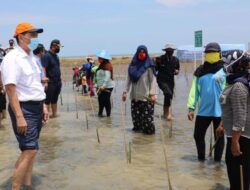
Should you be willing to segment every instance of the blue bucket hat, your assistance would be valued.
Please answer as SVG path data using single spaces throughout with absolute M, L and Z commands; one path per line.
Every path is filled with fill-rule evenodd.
M 111 60 L 112 60 L 112 59 L 111 55 L 106 52 L 106 50 L 102 50 L 98 51 L 95 55 L 96 56 L 104 59 Z

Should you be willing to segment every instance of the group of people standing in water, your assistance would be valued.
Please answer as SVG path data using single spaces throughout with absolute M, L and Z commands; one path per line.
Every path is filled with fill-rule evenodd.
M 213 124 L 214 138 L 215 143 L 214 148 L 214 162 L 221 162 L 225 141 L 224 132 L 227 138 L 226 159 L 227 169 L 231 190 L 239 190 L 243 185 L 245 189 L 249 189 L 250 175 L 250 121 L 249 84 L 250 80 L 248 71 L 250 60 L 247 54 L 240 50 L 233 50 L 225 52 L 223 58 L 221 49 L 218 43 L 213 42 L 206 45 L 204 53 L 204 63 L 199 66 L 195 71 L 193 77 L 187 105 L 188 111 L 187 117 L 191 122 L 194 118 L 195 109 L 198 108 L 195 120 L 194 133 L 194 137 L 197 149 L 198 160 L 202 162 L 206 159 L 205 152 L 206 154 L 205 138 L 206 132 L 212 121 Z M 133 125 L 133 131 L 151 135 L 155 133 L 154 116 L 154 104 L 157 100 L 158 86 L 164 94 L 163 117 L 168 121 L 173 119 L 170 107 L 174 92 L 174 76 L 178 74 L 180 70 L 180 66 L 178 58 L 173 55 L 175 48 L 172 44 L 167 44 L 163 50 L 165 54 L 159 57 L 151 59 L 146 46 L 142 45 L 138 47 L 128 67 L 128 71 L 124 90 L 122 94 L 122 100 L 126 102 L 130 91 L 131 107 L 131 113 Z M 111 57 L 105 51 L 96 55 L 101 64 L 97 70 L 97 86 L 99 106 L 99 111 L 98 115 L 102 116 L 103 107 L 105 107 L 108 118 L 111 112 L 110 95 L 114 87 L 112 66 L 110 63 Z
M 217 43 L 210 43 L 206 45 L 204 53 L 205 62 L 195 70 L 193 77 L 192 86 L 189 94 L 187 108 L 188 106 L 188 119 L 192 121 L 194 117 L 194 112 L 197 106 L 198 108 L 197 115 L 195 121 L 194 137 L 196 144 L 198 156 L 198 160 L 203 162 L 205 159 L 205 134 L 211 122 L 213 122 L 214 136 L 215 143 L 214 160 L 216 162 L 220 162 L 222 157 L 224 147 L 225 135 L 227 139 L 226 156 L 225 158 L 227 167 L 227 171 L 230 184 L 230 190 L 249 189 L 250 177 L 250 122 L 250 102 L 249 87 L 250 77 L 249 73 L 250 65 L 250 58 L 247 53 L 237 49 L 224 52 L 223 58 L 220 45 Z
M 215 143 L 214 148 L 214 162 L 221 162 L 225 140 L 224 133 L 227 139 L 226 156 L 226 162 L 229 181 L 231 190 L 249 189 L 250 175 L 250 102 L 250 96 L 249 92 L 250 88 L 250 76 L 249 72 L 250 66 L 250 59 L 249 55 L 241 50 L 236 49 L 225 52 L 223 58 L 220 44 L 213 42 L 205 45 L 204 58 L 204 62 L 195 70 L 189 95 L 187 104 L 188 112 L 187 117 L 191 122 L 194 118 L 195 109 L 198 108 L 195 122 L 194 133 L 194 137 L 197 149 L 198 160 L 202 162 L 205 161 L 205 138 L 206 132 L 212 121 L 213 124 L 214 138 Z M 154 117 L 154 104 L 157 98 L 157 83 L 164 95 L 164 99 L 163 114 L 166 120 L 173 120 L 170 107 L 174 91 L 174 76 L 178 74 L 180 69 L 179 59 L 172 55 L 175 49 L 172 44 L 167 44 L 164 50 L 165 54 L 152 60 L 150 57 L 146 46 L 139 46 L 128 67 L 127 78 L 125 84 L 125 88 L 122 94 L 122 100 L 126 101 L 129 92 L 130 90 L 131 108 L 131 113 L 133 124 L 133 131 L 148 134 L 155 134 Z M 108 117 L 111 112 L 107 112 Z
M 133 57 L 131 62 L 128 67 L 128 71 L 124 90 L 122 94 L 122 100 L 126 102 L 130 90 L 131 108 L 131 113 L 133 125 L 134 126 L 132 130 L 135 132 L 141 132 L 145 134 L 155 134 L 154 117 L 154 103 L 157 101 L 158 85 L 164 94 L 163 117 L 168 120 L 172 120 L 172 116 L 170 108 L 172 97 L 173 99 L 174 87 L 174 76 L 179 73 L 180 66 L 178 58 L 173 55 L 175 48 L 173 44 L 167 44 L 163 50 L 165 54 L 153 60 L 150 57 L 146 46 L 142 45 L 138 47 L 136 52 Z M 113 68 L 111 62 L 110 64 L 111 56 L 104 50 L 98 52 L 95 56 L 98 57 L 99 66 L 93 72 L 93 81 L 95 77 L 95 83 L 97 91 L 99 107 L 98 117 L 103 117 L 103 111 L 105 107 L 107 117 L 110 117 L 111 111 L 111 104 L 110 99 L 112 91 L 115 86 L 113 74 Z M 86 67 L 89 63 L 83 65 L 82 70 L 87 71 Z
M 163 92 L 164 96 L 163 117 L 168 120 L 172 120 L 172 114 L 170 109 L 171 101 L 173 97 L 174 89 L 174 75 L 179 74 L 180 66 L 178 58 L 174 56 L 175 47 L 171 44 L 167 44 L 163 50 L 166 54 L 151 60 L 146 46 L 142 45 L 138 47 L 136 52 L 133 57 L 131 62 L 128 67 L 128 71 L 124 90 L 122 94 L 122 100 L 126 102 L 130 90 L 131 108 L 131 114 L 134 127 L 131 129 L 135 132 L 141 132 L 145 134 L 155 134 L 154 117 L 154 103 L 156 102 L 158 91 L 158 85 Z M 110 99 L 113 88 L 115 87 L 113 69 L 111 62 L 112 58 L 110 54 L 105 50 L 101 50 L 94 55 L 98 58 L 99 67 L 95 65 L 92 56 L 87 56 L 87 63 L 82 66 L 81 71 L 85 72 L 87 79 L 90 93 L 90 97 L 94 95 L 93 86 L 95 85 L 98 98 L 99 107 L 98 116 L 103 118 L 104 107 L 106 112 L 106 116 L 110 118 L 111 112 L 111 103 Z
M 250 76 L 249 72 L 250 66 L 250 59 L 247 53 L 240 50 L 230 50 L 222 57 L 220 44 L 213 42 L 206 45 L 204 53 L 205 61 L 195 70 L 187 104 L 188 112 L 187 116 L 189 120 L 193 121 L 196 108 L 198 109 L 195 121 L 194 135 L 199 161 L 203 162 L 205 158 L 205 134 L 211 122 L 213 123 L 215 141 L 214 162 L 220 162 L 223 154 L 225 136 L 227 137 L 226 158 L 227 169 L 231 190 L 249 189 L 250 175 L 250 95 Z M 26 189 L 32 189 L 31 185 L 33 162 L 39 148 L 38 143 L 39 135 L 43 124 L 49 120 L 48 109 L 51 103 L 52 117 L 57 117 L 57 101 L 62 85 L 59 59 L 57 55 L 62 47 L 59 40 L 52 40 L 49 52 L 42 56 L 39 54 L 45 50 L 37 41 L 38 34 L 42 33 L 43 29 L 35 27 L 29 23 L 20 23 L 16 28 L 14 35 L 18 46 L 4 58 L 0 68 L 1 72 L 2 85 L 5 89 L 9 99 L 9 104 L 8 108 L 14 132 L 18 142 L 21 154 L 16 163 L 13 175 L 12 190 L 19 190 L 22 186 Z M 174 92 L 174 76 L 180 72 L 180 66 L 178 58 L 174 56 L 175 46 L 168 43 L 163 49 L 164 55 L 151 59 L 146 46 L 142 45 L 138 47 L 127 70 L 127 77 L 121 100 L 126 101 L 130 91 L 131 107 L 131 113 L 133 125 L 133 131 L 149 135 L 155 134 L 154 115 L 154 105 L 157 101 L 158 87 L 162 90 L 164 96 L 163 117 L 168 121 L 173 119 L 170 107 Z M 98 116 L 102 117 L 105 108 L 107 117 L 111 117 L 111 106 L 110 97 L 115 86 L 113 68 L 111 63 L 112 57 L 104 49 L 94 54 L 98 58 L 99 66 L 94 66 L 92 58 L 88 57 L 88 63 L 83 68 L 87 74 L 86 78 L 91 96 L 95 95 L 93 88 L 95 83 L 99 106 Z

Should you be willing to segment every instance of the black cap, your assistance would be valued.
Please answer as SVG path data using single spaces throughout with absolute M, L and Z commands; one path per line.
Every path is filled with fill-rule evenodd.
M 36 49 L 34 50 L 33 51 L 34 54 L 36 55 L 43 51 L 45 51 L 45 49 L 44 45 L 39 43 Z
M 53 47 L 51 46 L 56 45 L 60 47 L 64 47 L 60 42 L 60 40 L 56 39 L 55 39 L 51 41 L 50 47 Z
M 57 45 L 61 44 L 60 43 L 60 40 L 56 39 L 55 39 L 51 41 L 51 46 L 56 44 Z
M 219 44 L 215 42 L 210 42 L 212 43 L 208 43 L 205 48 L 205 53 L 214 52 L 221 52 L 221 49 Z

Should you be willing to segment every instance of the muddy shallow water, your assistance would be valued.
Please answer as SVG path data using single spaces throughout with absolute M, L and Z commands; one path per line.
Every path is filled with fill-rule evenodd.
M 96 117 L 96 111 L 98 107 L 96 97 L 90 99 L 88 96 L 83 96 L 76 90 L 72 90 L 71 79 L 71 69 L 63 69 L 63 73 L 64 83 L 62 91 L 62 96 L 59 102 L 59 107 L 60 117 L 51 119 L 47 125 L 42 129 L 40 141 L 40 150 L 36 158 L 33 177 L 33 184 L 36 190 L 54 190 L 58 189 L 63 190 L 107 190 L 111 189 L 118 190 L 165 190 L 169 189 L 168 179 L 167 174 L 169 174 L 171 184 L 174 190 L 192 190 L 196 189 L 203 190 L 223 190 L 228 189 L 228 184 L 224 158 L 221 164 L 215 163 L 209 158 L 203 163 L 197 162 L 195 144 L 193 138 L 193 128 L 194 122 L 189 122 L 186 117 L 187 112 L 186 103 L 191 81 L 193 67 L 191 63 L 186 66 L 182 65 L 182 72 L 176 78 L 176 88 L 173 106 L 174 121 L 172 124 L 172 136 L 170 137 L 171 122 L 161 121 L 158 116 L 162 114 L 162 106 L 155 105 L 155 114 L 156 134 L 151 136 L 131 132 L 132 126 L 130 112 L 130 103 L 128 100 L 124 105 L 121 101 L 121 96 L 124 86 L 124 80 L 126 73 L 126 66 L 116 65 L 115 67 L 116 87 L 112 94 L 113 109 L 111 118 L 100 118 Z M 9 119 L 3 120 L 4 128 L 0 130 L 0 189 L 7 190 L 11 188 L 11 177 L 13 167 L 19 153 Z M 128 163 L 125 151 L 125 143 L 128 150 L 131 143 L 131 163 Z M 211 132 L 209 128 L 207 135 L 207 155 L 208 153 L 209 141 Z M 166 161 L 164 155 L 163 146 L 165 148 L 168 167 L 166 169 Z M 157 101 L 162 102 L 163 97 L 161 91 Z M 159 126 L 162 122 L 162 134 Z M 98 131 L 100 143 L 98 143 L 97 132 Z M 165 140 L 161 142 L 161 133 Z

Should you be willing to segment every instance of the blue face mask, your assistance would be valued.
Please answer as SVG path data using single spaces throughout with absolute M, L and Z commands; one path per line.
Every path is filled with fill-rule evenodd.
M 31 51 L 35 50 L 38 46 L 39 42 L 37 38 L 33 38 L 31 39 L 30 40 L 30 44 L 28 46 Z

